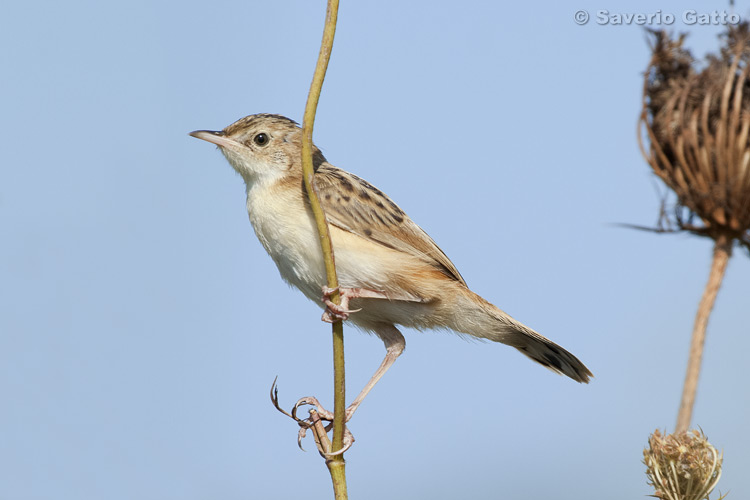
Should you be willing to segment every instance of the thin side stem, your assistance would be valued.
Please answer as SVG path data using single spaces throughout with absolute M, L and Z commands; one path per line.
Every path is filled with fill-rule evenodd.
M 316 223 L 325 262 L 328 288 L 338 289 L 338 281 L 335 266 L 335 260 L 328 225 L 313 183 L 314 172 L 312 158 L 312 134 L 317 106 L 331 53 L 335 34 L 339 0 L 328 0 L 325 26 L 319 54 L 305 109 L 302 131 L 302 158 L 303 176 L 305 187 Z M 345 416 L 345 384 L 343 326 L 341 320 L 333 323 L 334 379 L 334 413 L 332 451 L 343 449 Z M 326 459 L 331 476 L 336 500 L 348 499 L 345 474 L 345 462 L 342 454 Z M 341 299 L 338 293 L 334 293 L 330 299 L 338 305 Z
M 680 407 L 678 415 L 675 433 L 686 432 L 690 426 L 697 388 L 708 321 L 721 285 L 732 250 L 732 242 L 730 238 L 724 235 L 719 235 L 716 240 L 713 252 L 712 264 L 708 280 L 698 307 L 693 330 L 689 358 Z

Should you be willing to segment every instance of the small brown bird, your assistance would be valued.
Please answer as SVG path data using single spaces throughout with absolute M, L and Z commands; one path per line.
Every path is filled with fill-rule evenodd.
M 300 290 L 313 301 L 326 304 L 323 320 L 344 319 L 366 331 L 374 333 L 384 341 L 387 352 L 386 357 L 369 382 L 347 410 L 347 421 L 367 394 L 404 350 L 406 341 L 395 325 L 424 329 L 448 329 L 512 346 L 528 357 L 555 372 L 566 375 L 576 381 L 587 383 L 592 374 L 585 365 L 569 352 L 513 318 L 470 290 L 454 265 L 430 237 L 385 194 L 364 180 L 328 163 L 320 150 L 314 147 L 314 183 L 330 227 L 342 302 L 338 307 L 329 300 L 323 258 L 312 213 L 303 186 L 301 163 L 301 128 L 293 121 L 280 115 L 258 114 L 242 118 L 221 131 L 194 131 L 190 135 L 217 145 L 232 166 L 245 180 L 249 218 L 259 240 L 276 264 L 283 279 Z M 348 310 L 349 304 L 358 311 Z

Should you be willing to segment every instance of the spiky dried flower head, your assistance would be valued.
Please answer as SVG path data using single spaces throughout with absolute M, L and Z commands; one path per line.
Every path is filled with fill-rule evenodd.
M 684 230 L 716 240 L 720 238 L 740 244 L 750 251 L 750 31 L 746 22 L 730 27 L 722 37 L 722 46 L 719 55 L 709 55 L 700 68 L 689 51 L 683 47 L 684 35 L 674 39 L 664 31 L 652 31 L 652 57 L 645 75 L 642 112 L 639 123 L 644 133 L 639 133 L 641 150 L 654 172 L 676 195 L 676 206 L 672 214 L 663 210 L 659 225 L 669 231 Z
M 709 442 L 704 434 L 696 430 L 673 434 L 664 435 L 657 429 L 649 438 L 649 448 L 644 449 L 644 463 L 647 467 L 648 482 L 655 490 L 654 497 L 666 500 L 708 500 L 711 492 L 718 482 L 721 475 L 722 455 Z

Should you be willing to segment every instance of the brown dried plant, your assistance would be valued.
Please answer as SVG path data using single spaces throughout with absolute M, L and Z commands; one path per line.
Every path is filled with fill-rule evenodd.
M 676 195 L 677 202 L 672 215 L 663 210 L 660 224 L 668 230 L 684 230 L 717 240 L 722 238 L 750 249 L 750 143 L 747 138 L 750 131 L 750 33 L 746 22 L 730 28 L 722 38 L 724 43 L 718 55 L 707 55 L 704 69 L 700 71 L 690 52 L 683 47 L 684 34 L 674 40 L 664 31 L 653 32 L 652 57 L 645 76 L 642 113 L 639 121 L 648 139 L 648 148 L 644 145 L 643 134 L 639 134 L 641 150 L 655 173 Z
M 704 434 L 695 430 L 663 436 L 658 429 L 649 438 L 649 448 L 644 449 L 644 462 L 647 467 L 648 483 L 655 488 L 654 497 L 665 500 L 706 500 L 720 479 L 723 457 L 709 442 Z
M 639 141 L 642 153 L 655 173 L 675 195 L 674 206 L 668 211 L 665 194 L 657 229 L 651 229 L 658 232 L 685 231 L 714 240 L 713 260 L 708 282 L 699 306 L 694 325 L 690 356 L 675 433 L 683 433 L 689 429 L 694 403 L 707 324 L 734 245 L 743 247 L 750 252 L 750 82 L 750 31 L 746 22 L 730 27 L 721 37 L 722 45 L 718 55 L 710 55 L 700 64 L 683 45 L 685 35 L 673 38 L 663 31 L 652 31 L 652 57 L 645 75 L 642 111 L 639 122 Z

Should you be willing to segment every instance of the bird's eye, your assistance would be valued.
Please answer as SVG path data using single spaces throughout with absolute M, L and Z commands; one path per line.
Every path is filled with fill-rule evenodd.
M 255 135 L 253 139 L 256 145 L 263 146 L 267 145 L 270 139 L 266 133 L 260 133 L 256 135 Z

